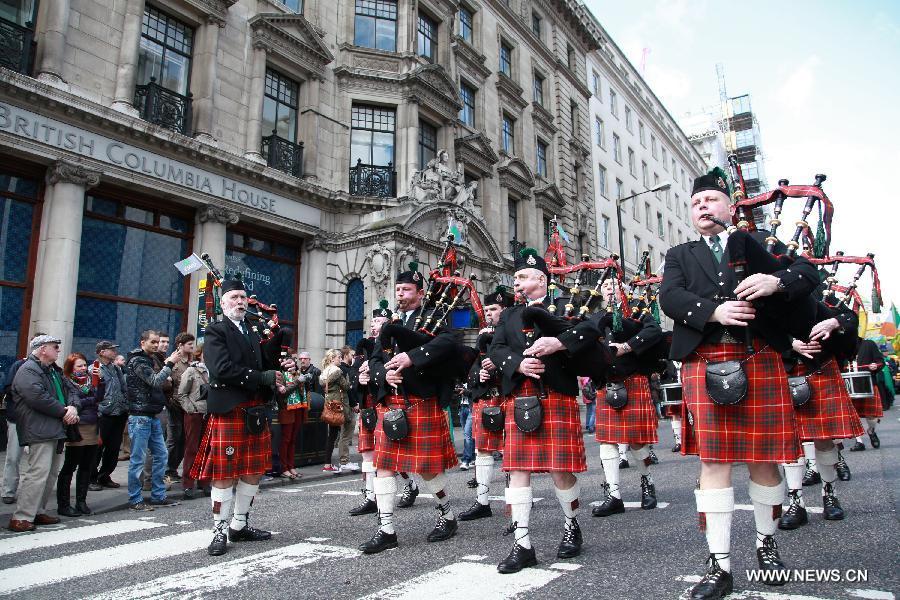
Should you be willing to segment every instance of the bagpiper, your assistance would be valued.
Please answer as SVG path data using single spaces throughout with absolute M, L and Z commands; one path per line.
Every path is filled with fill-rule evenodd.
M 866 398 L 854 398 L 854 404 L 860 417 L 866 420 L 866 432 L 873 448 L 878 449 L 880 445 L 880 440 L 876 432 L 876 427 L 882 417 L 885 404 L 883 396 L 887 394 L 886 386 L 880 382 L 879 377 L 885 363 L 884 357 L 874 340 L 860 339 L 858 351 L 856 358 L 857 367 L 861 370 L 866 370 L 871 373 L 873 396 Z M 866 450 L 860 434 L 850 450 L 857 451 Z

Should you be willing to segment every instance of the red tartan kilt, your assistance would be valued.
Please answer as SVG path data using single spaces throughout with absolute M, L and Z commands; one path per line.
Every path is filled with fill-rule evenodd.
M 565 395 L 546 388 L 547 398 L 542 400 L 544 415 L 541 427 L 536 432 L 526 433 L 519 430 L 514 421 L 514 396 L 538 395 L 537 385 L 527 378 L 517 392 L 507 397 L 505 403 L 505 435 L 503 471 L 553 472 L 567 472 L 572 473 L 583 472 L 587 470 L 578 403 L 576 397 Z
M 246 431 L 242 409 L 253 405 L 243 404 L 225 414 L 209 414 L 205 429 L 196 458 L 190 472 L 192 479 L 228 480 L 244 476 L 259 475 L 271 468 L 272 458 L 271 436 L 268 426 L 261 434 L 251 435 Z
M 458 461 L 450 436 L 446 413 L 439 408 L 436 398 L 425 399 L 410 395 L 409 400 L 412 406 L 408 409 L 402 396 L 390 395 L 387 400 L 387 407 L 381 412 L 382 416 L 388 409 L 405 408 L 409 427 L 409 435 L 400 441 L 391 440 L 384 434 L 383 419 L 379 419 L 375 432 L 375 449 L 374 464 L 376 468 L 399 472 L 405 472 L 425 474 L 440 473 L 456 465 Z
M 361 453 L 364 452 L 370 452 L 375 450 L 375 431 L 366 429 L 362 422 L 361 418 L 359 421 L 359 430 L 357 450 Z M 384 406 L 378 403 L 375 407 L 377 418 L 376 428 L 381 419 L 382 416 L 385 411 Z
M 596 404 L 596 420 L 595 439 L 601 443 L 658 444 L 658 418 L 650 393 L 648 378 L 641 374 L 634 374 L 624 380 L 628 398 L 626 406 L 618 410 L 608 405 L 605 400 L 605 388 L 599 389 Z
M 489 406 L 499 406 L 503 404 L 502 398 L 498 397 L 484 397 L 475 402 L 472 410 L 473 428 L 473 434 L 475 442 L 475 447 L 477 451 L 488 452 L 500 451 L 503 447 L 503 431 L 490 432 L 484 429 L 482 423 L 482 409 Z
M 682 363 L 683 399 L 683 437 L 682 454 L 698 454 L 702 461 L 732 463 L 736 462 L 793 463 L 802 455 L 793 406 L 791 400 L 786 375 L 780 355 L 770 348 L 760 351 L 743 365 L 748 381 L 748 395 L 737 405 L 728 407 L 715 404 L 707 395 L 705 380 L 706 363 L 696 353 L 702 354 L 710 362 L 745 359 L 747 354 L 743 344 L 703 344 Z M 757 349 L 762 346 L 758 339 L 754 344 Z
M 795 408 L 800 437 L 801 441 L 847 439 L 862 435 L 864 432 L 836 362 L 833 358 L 816 373 L 807 377 L 812 391 L 812 398 L 803 406 Z M 791 375 L 807 375 L 809 369 L 800 362 Z
M 866 398 L 853 398 L 852 402 L 860 418 L 879 419 L 883 417 L 883 410 L 880 391 L 873 378 L 873 388 L 874 396 Z

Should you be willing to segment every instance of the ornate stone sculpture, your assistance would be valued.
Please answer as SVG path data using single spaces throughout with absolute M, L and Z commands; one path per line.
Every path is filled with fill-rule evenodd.
M 370 280 L 375 287 L 376 297 L 381 298 L 386 297 L 387 287 L 391 277 L 392 256 L 390 250 L 385 246 L 379 242 L 369 248 L 366 254 L 366 260 L 368 263 Z
M 466 183 L 462 164 L 458 163 L 455 170 L 449 166 L 449 154 L 446 149 L 441 149 L 435 158 L 429 161 L 424 169 L 414 172 L 410 184 L 409 200 L 416 205 L 444 202 L 451 203 L 474 212 L 475 208 L 474 199 L 477 182 Z

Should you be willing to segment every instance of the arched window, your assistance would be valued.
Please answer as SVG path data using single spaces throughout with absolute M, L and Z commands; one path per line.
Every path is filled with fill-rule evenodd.
M 346 326 L 345 343 L 353 348 L 364 335 L 364 310 L 365 306 L 364 295 L 364 286 L 361 279 L 356 278 L 349 281 L 347 285 L 346 298 Z

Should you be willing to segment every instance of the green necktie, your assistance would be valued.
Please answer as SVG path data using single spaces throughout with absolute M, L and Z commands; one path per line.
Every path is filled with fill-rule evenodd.
M 718 236 L 716 236 L 711 239 L 710 248 L 717 262 L 717 263 L 721 263 L 722 258 L 724 253 Z

